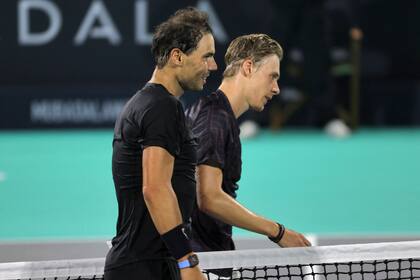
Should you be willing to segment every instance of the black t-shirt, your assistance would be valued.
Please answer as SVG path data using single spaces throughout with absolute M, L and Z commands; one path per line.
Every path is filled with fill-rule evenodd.
M 164 148 L 175 158 L 172 179 L 172 186 L 176 194 L 184 222 L 188 222 L 195 202 L 196 185 L 195 178 L 196 154 L 196 142 L 186 124 L 182 104 L 161 85 L 149 83 L 128 101 L 116 122 L 114 133 L 112 165 L 113 176 L 118 205 L 118 211 L 117 232 L 112 241 L 112 247 L 107 255 L 105 269 L 111 269 L 126 264 L 140 261 L 170 257 L 169 253 L 154 225 L 145 203 L 142 191 L 142 151 L 149 146 L 158 146 Z
M 186 112 L 188 119 L 191 124 L 193 133 L 198 142 L 197 157 L 197 164 L 202 166 L 202 164 L 220 168 L 223 174 L 222 189 L 233 198 L 236 198 L 237 183 L 240 179 L 241 173 L 241 145 L 239 137 L 239 129 L 237 121 L 227 98 L 222 91 L 219 90 L 207 96 L 203 97 Z M 232 238 L 232 226 L 228 225 L 217 219 L 211 217 L 199 210 L 196 204 L 192 216 L 192 226 L 193 248 L 196 251 L 207 251 L 230 250 L 234 250 L 234 244 Z

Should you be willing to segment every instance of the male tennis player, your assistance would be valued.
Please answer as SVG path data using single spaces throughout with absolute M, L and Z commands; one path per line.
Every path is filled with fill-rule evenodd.
M 215 52 L 214 40 L 207 15 L 191 7 L 179 11 L 157 27 L 154 34 L 152 48 L 156 66 L 150 81 L 127 102 L 115 125 L 113 147 L 112 170 L 118 204 L 117 234 L 112 241 L 112 246 L 106 258 L 105 273 L 105 280 L 164 280 L 173 279 L 192 280 L 203 280 L 203 276 L 198 266 L 198 259 L 192 250 L 190 242 L 185 233 L 184 223 L 189 219 L 194 205 L 196 190 L 195 174 L 196 156 L 196 143 L 189 129 L 186 125 L 183 107 L 178 99 L 185 90 L 202 90 L 210 71 L 216 70 L 217 66 L 213 57 Z
M 193 132 L 198 139 L 199 146 L 197 153 L 198 160 L 197 177 L 197 206 L 194 210 L 192 217 L 193 249 L 197 251 L 234 250 L 234 244 L 232 238 L 232 225 L 265 235 L 271 240 L 282 247 L 311 246 L 310 242 L 301 234 L 287 228 L 283 224 L 269 220 L 250 211 L 235 200 L 238 187 L 237 183 L 241 175 L 241 147 L 237 118 L 250 108 L 262 112 L 266 103 L 275 95 L 279 94 L 278 79 L 280 75 L 280 64 L 283 54 L 282 49 L 278 42 L 263 34 L 253 34 L 239 37 L 232 41 L 225 56 L 226 69 L 223 74 L 223 80 L 218 90 L 208 96 L 202 98 L 186 112 L 192 122 Z

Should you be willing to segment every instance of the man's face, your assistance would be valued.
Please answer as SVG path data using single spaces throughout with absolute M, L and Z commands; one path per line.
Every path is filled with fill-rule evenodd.
M 217 70 L 217 65 L 214 59 L 215 49 L 215 45 L 213 36 L 209 33 L 204 35 L 197 45 L 197 49 L 188 55 L 185 56 L 185 62 L 182 70 L 179 75 L 179 80 L 181 87 L 185 90 L 202 90 L 207 78 L 211 71 Z
M 270 55 L 262 60 L 259 65 L 254 65 L 256 66 L 254 72 L 250 78 L 249 82 L 247 98 L 248 103 L 251 108 L 257 111 L 262 111 L 269 100 L 271 100 L 273 96 L 279 94 L 280 90 L 278 84 L 278 80 L 280 76 L 280 63 L 279 59 L 277 55 Z

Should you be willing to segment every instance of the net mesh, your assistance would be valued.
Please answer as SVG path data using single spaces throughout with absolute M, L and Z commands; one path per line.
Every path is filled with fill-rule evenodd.
M 260 267 L 240 268 L 231 270 L 230 275 L 223 276 L 218 273 L 204 272 L 208 279 L 271 279 L 318 280 L 324 279 L 327 280 L 360 280 L 364 279 L 369 280 L 394 279 L 420 279 L 420 260 L 413 259 L 399 260 L 367 261 L 342 263 L 322 264 L 293 265 L 279 266 L 266 266 Z
M 354 245 L 331 246 L 304 248 L 270 249 L 199 253 L 200 265 L 207 280 L 243 279 L 256 280 L 284 279 L 297 280 L 371 280 L 394 279 L 420 279 L 420 240 L 410 242 L 400 242 Z M 103 272 L 104 258 L 94 259 L 66 260 L 54 261 L 7 263 L 0 264 L 0 279 L 26 280 L 53 279 L 81 280 L 90 279 L 103 279 Z

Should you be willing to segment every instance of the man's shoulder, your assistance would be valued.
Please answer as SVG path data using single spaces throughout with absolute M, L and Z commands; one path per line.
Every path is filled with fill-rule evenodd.
M 231 130 L 232 124 L 230 115 L 226 107 L 225 101 L 223 100 L 223 96 L 220 96 L 217 92 L 206 96 L 201 97 L 195 104 L 188 109 L 186 113 L 189 124 L 192 130 L 197 137 L 203 138 L 210 137 L 209 135 L 214 135 L 215 134 L 221 137 L 225 137 L 227 133 Z
M 214 92 L 206 96 L 202 96 L 199 100 L 186 110 L 186 115 L 193 121 L 205 118 L 213 119 L 218 116 L 225 117 L 227 113 L 226 109 L 220 95 Z
M 148 111 L 151 109 L 156 109 L 162 112 L 162 113 L 170 111 L 177 110 L 180 104 L 179 100 L 164 89 L 153 87 L 147 85 L 138 91 L 136 93 L 128 102 L 128 106 L 131 110 L 136 111 Z

